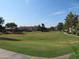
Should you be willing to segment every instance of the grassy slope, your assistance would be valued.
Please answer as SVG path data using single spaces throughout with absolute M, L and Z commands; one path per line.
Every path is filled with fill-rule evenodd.
M 59 32 L 43 32 L 45 33 L 39 32 L 29 32 L 27 33 L 23 34 L 25 35 L 18 35 L 10 34 L 6 34 L 0 35 L 0 37 L 13 38 L 21 40 L 22 41 L 13 41 L 1 40 L 0 43 L 0 48 L 3 48 L 14 51 L 21 53 L 35 56 L 50 57 L 57 56 L 72 52 L 71 46 L 74 45 L 78 44 L 79 42 L 79 38 L 78 37 L 70 36 L 64 34 Z

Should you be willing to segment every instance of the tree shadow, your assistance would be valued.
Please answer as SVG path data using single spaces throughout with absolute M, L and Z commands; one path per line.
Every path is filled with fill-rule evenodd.
M 8 38 L 0 37 L 0 40 L 4 40 L 13 41 L 20 41 L 22 40 L 12 38 Z

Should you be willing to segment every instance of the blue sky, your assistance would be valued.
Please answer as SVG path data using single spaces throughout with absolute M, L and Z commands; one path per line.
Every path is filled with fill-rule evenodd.
M 0 15 L 2 18 L 3 16 L 5 20 L 5 24 L 9 22 L 14 22 L 20 26 L 28 26 L 37 25 L 43 23 L 48 27 L 49 26 L 53 26 L 57 25 L 58 22 L 64 22 L 64 20 L 67 14 L 71 11 L 78 14 L 79 12 L 79 0 L 0 0 Z

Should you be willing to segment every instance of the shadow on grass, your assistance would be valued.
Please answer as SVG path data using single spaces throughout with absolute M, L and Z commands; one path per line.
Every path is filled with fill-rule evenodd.
M 22 40 L 12 38 L 8 38 L 0 37 L 0 40 L 4 40 L 13 41 L 20 41 Z

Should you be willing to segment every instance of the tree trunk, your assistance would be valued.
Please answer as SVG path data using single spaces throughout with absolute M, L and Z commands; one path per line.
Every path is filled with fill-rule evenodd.
M 72 32 L 72 27 L 69 27 L 68 29 L 68 33 L 71 34 Z

